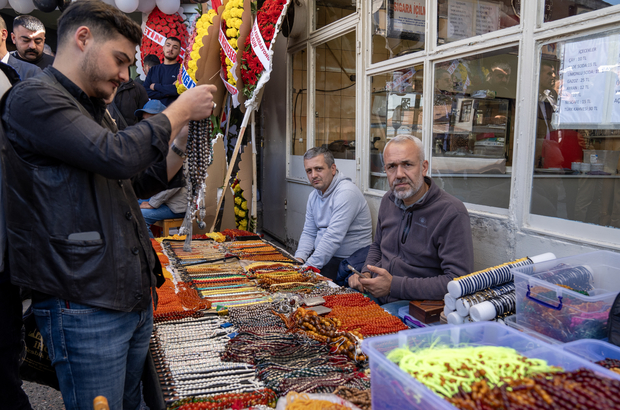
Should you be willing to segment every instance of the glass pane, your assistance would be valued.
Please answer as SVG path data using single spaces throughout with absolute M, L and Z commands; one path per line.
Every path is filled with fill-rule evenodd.
M 585 1 L 579 0 L 575 1 L 571 0 L 540 0 L 544 2 L 544 20 L 545 22 L 558 20 L 567 17 L 585 13 L 596 10 L 620 4 L 620 0 L 596 1 Z
M 423 107 L 422 102 L 423 92 L 423 64 L 388 73 L 371 76 L 371 105 L 370 144 L 371 148 L 370 157 L 370 188 L 388 191 L 389 187 L 382 160 L 383 149 L 388 140 L 399 134 L 410 134 L 422 139 L 422 129 Z
M 439 0 L 437 4 L 438 18 L 438 45 L 491 32 L 519 24 L 519 5 L 513 0 L 492 0 L 488 1 L 466 0 Z
M 614 32 L 580 39 L 550 44 L 542 46 L 539 76 L 536 143 L 533 182 L 530 212 L 534 214 L 620 228 L 620 178 L 618 174 L 620 154 L 620 85 L 618 47 L 620 43 L 620 34 Z
M 292 74 L 291 103 L 292 101 L 292 134 L 291 155 L 304 155 L 307 145 L 307 50 L 303 49 L 291 55 L 293 69 Z
M 457 59 L 435 65 L 434 82 L 433 131 L 431 173 L 435 180 L 444 190 L 465 202 L 508 209 L 510 196 L 511 164 L 513 144 L 518 47 L 511 48 Z
M 356 12 L 356 0 L 315 0 L 315 11 L 313 25 L 313 29 L 315 30 L 330 24 L 340 19 Z
M 372 64 L 414 52 L 424 50 L 425 32 L 425 0 L 372 0 Z
M 355 32 L 351 32 L 321 45 L 316 48 L 316 93 L 315 132 L 315 146 L 325 145 L 333 154 L 335 158 L 350 159 L 355 159 L 355 120 L 356 116 L 355 103 L 355 75 L 356 71 L 355 56 Z

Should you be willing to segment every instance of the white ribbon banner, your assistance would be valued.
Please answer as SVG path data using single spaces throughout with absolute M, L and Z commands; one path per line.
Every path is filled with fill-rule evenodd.
M 228 41 L 222 29 L 222 27 L 220 24 L 220 28 L 219 35 L 218 39 L 226 56 L 233 64 L 236 63 L 236 53 Z
M 236 108 L 239 104 L 238 97 L 238 92 L 237 88 L 230 84 L 224 76 L 224 75 L 221 69 L 220 72 L 220 76 L 225 86 L 225 87 L 232 97 L 233 102 L 233 106 Z
M 259 26 L 256 20 L 252 28 L 250 36 L 252 48 L 259 59 L 264 68 L 269 71 L 271 64 L 271 60 L 269 55 L 269 51 L 260 32 Z
M 145 26 L 144 33 L 144 35 L 152 41 L 163 47 L 167 38 L 147 26 Z M 179 56 L 183 59 L 185 58 L 185 49 L 181 48 Z

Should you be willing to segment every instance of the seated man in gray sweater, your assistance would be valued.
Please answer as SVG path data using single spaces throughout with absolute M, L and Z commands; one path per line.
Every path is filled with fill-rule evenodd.
M 349 276 L 349 287 L 368 292 L 379 300 L 385 310 L 396 316 L 399 308 L 408 304 L 410 300 L 442 299 L 447 291 L 447 283 L 457 277 L 471 273 L 473 269 L 473 247 L 469 215 L 462 202 L 441 189 L 426 176 L 429 162 L 425 160 L 422 141 L 410 135 L 398 135 L 387 143 L 384 149 L 383 157 L 390 190 L 384 195 L 379 208 L 375 239 L 370 248 L 362 273 L 366 272 L 373 278 L 362 278 L 358 275 Z
M 371 244 L 372 240 L 372 222 L 370 212 L 365 199 L 359 189 L 352 181 L 337 170 L 333 155 L 326 147 L 316 147 L 307 151 L 304 156 L 304 165 L 308 179 L 315 189 L 310 195 L 307 203 L 305 223 L 295 257 L 306 265 L 320 269 L 322 275 L 332 279 L 336 278 L 340 262 L 358 250 Z

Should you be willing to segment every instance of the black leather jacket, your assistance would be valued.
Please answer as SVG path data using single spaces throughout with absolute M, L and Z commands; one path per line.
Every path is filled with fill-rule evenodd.
M 123 311 L 141 310 L 147 308 L 156 279 L 153 273 L 160 265 L 152 249 L 136 197 L 146 198 L 162 190 L 181 185 L 180 173 L 168 185 L 165 159 L 171 127 L 167 117 L 159 115 L 121 132 L 113 133 L 114 124 L 102 108 L 103 102 L 90 99 L 56 69 L 48 68 L 41 75 L 14 86 L 3 104 L 2 116 L 4 132 L 1 149 L 4 174 L 5 203 L 12 282 L 40 293 L 94 306 Z M 87 233 L 90 238 L 80 239 L 71 234 Z

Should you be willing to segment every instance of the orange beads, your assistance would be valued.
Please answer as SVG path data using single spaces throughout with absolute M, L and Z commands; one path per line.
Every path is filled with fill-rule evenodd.
M 340 319 L 342 322 L 341 330 L 347 331 L 356 330 L 360 332 L 363 336 L 372 336 L 384 334 L 395 333 L 408 328 L 400 319 L 388 313 L 384 310 L 372 300 L 359 293 L 351 293 L 342 295 L 324 296 L 325 302 L 324 306 L 331 308 L 332 310 L 327 317 L 334 317 Z

